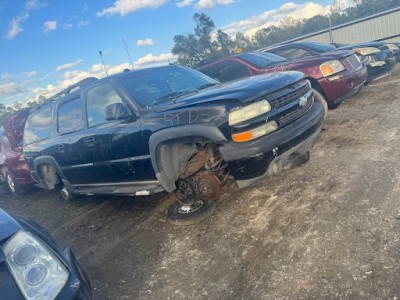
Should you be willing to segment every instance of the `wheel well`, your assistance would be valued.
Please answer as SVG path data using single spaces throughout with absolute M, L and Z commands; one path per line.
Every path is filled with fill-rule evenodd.
M 57 173 L 55 169 L 52 165 L 45 163 L 44 163 L 37 166 L 37 172 L 40 177 L 42 182 L 48 190 L 54 189 L 61 181 L 60 177 Z
M 184 137 L 186 138 L 181 138 L 164 141 L 157 146 L 155 161 L 158 170 L 157 177 L 164 188 L 169 192 L 170 192 L 176 189 L 175 183 L 179 176 L 185 172 L 185 169 L 188 162 L 198 151 L 198 145 L 204 146 L 211 141 L 201 137 Z

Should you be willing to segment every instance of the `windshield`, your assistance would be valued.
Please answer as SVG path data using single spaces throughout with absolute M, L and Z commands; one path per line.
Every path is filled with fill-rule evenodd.
M 286 59 L 280 56 L 271 53 L 261 52 L 254 52 L 250 53 L 244 53 L 237 56 L 258 68 L 265 68 L 271 65 L 281 62 L 286 61 Z
M 119 80 L 122 85 L 134 99 L 137 102 L 142 106 L 149 106 L 167 100 L 174 100 L 178 97 L 218 83 L 217 81 L 200 72 L 185 67 L 177 66 L 169 66 L 169 67 L 153 69 L 149 69 L 137 72 L 133 72 L 119 78 Z
M 301 44 L 319 53 L 334 51 L 336 48 L 335 46 L 327 44 L 316 42 L 303 42 Z

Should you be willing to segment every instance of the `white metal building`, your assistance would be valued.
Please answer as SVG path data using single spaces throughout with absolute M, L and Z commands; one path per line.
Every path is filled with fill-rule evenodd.
M 351 21 L 338 25 L 332 27 L 332 36 L 333 42 L 347 44 L 352 44 L 373 41 L 377 41 L 400 42 L 400 6 L 362 18 Z M 284 42 L 313 41 L 323 42 L 326 43 L 330 43 L 330 39 L 329 28 L 327 28 L 322 30 L 287 40 Z

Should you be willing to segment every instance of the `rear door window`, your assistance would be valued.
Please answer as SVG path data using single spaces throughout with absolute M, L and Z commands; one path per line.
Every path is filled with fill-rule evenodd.
M 123 103 L 122 99 L 117 93 L 112 86 L 108 84 L 98 86 L 94 87 L 88 90 L 87 95 L 86 107 L 87 109 L 87 118 L 88 126 L 91 127 L 109 122 L 105 118 L 105 108 L 109 105 L 117 103 Z
M 82 103 L 81 98 L 76 98 L 72 100 L 62 104 L 59 108 L 58 113 L 58 134 L 64 134 L 74 132 L 82 130 L 83 126 L 82 115 Z
M 24 145 L 30 144 L 39 141 L 49 138 L 51 131 L 51 119 L 52 107 L 47 107 L 31 115 L 27 120 L 24 133 Z

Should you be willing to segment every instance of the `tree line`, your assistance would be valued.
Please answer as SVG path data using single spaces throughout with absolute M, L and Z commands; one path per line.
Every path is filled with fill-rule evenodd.
M 235 37 L 231 37 L 220 29 L 217 30 L 215 39 L 211 37 L 215 29 L 215 25 L 212 19 L 203 13 L 195 13 L 193 17 L 196 25 L 193 32 L 185 35 L 174 35 L 174 45 L 171 52 L 178 57 L 178 63 L 194 68 L 198 67 L 206 62 L 242 52 L 262 47 L 267 45 L 276 43 L 305 34 L 329 27 L 329 19 L 331 19 L 331 24 L 335 25 L 381 11 L 395 6 L 400 5 L 400 0 L 353 0 L 355 5 L 344 10 L 339 7 L 333 8 L 328 15 L 317 15 L 311 18 L 302 20 L 288 17 L 282 20 L 278 26 L 271 26 L 258 30 L 253 37 L 248 37 L 241 33 L 237 33 Z

